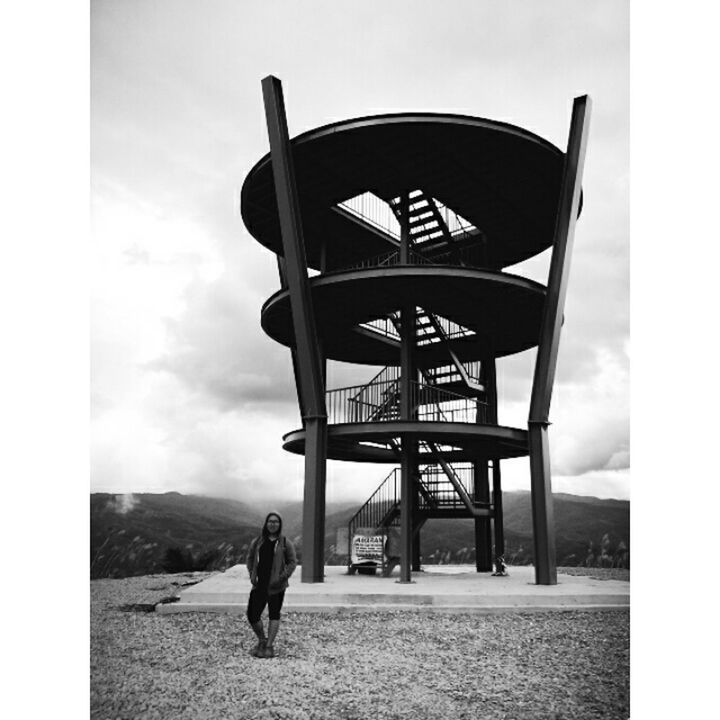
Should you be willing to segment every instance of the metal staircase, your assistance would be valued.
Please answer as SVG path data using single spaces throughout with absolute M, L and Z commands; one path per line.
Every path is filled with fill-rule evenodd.
M 464 266 L 477 266 L 485 264 L 486 256 L 484 243 L 478 244 L 478 237 L 482 238 L 483 233 L 451 210 L 420 189 L 416 189 L 409 194 L 410 202 L 408 220 L 411 247 L 416 254 L 436 264 L 450 264 Z M 397 197 L 389 200 L 388 204 L 399 222 L 401 216 L 401 198 Z
M 418 495 L 418 518 L 413 530 L 417 534 L 426 520 L 433 518 L 462 518 L 491 517 L 493 510 L 492 503 L 474 500 L 474 472 L 471 464 L 464 463 L 453 466 L 446 462 L 437 446 L 430 444 L 429 450 L 437 464 L 425 464 L 415 478 L 415 485 Z M 400 468 L 394 468 L 348 523 L 348 543 L 352 542 L 352 538 L 359 531 L 371 534 L 386 534 L 391 527 L 399 527 L 400 511 Z
M 415 320 L 415 343 L 418 348 L 435 343 L 442 344 L 447 352 L 447 364 L 418 369 L 418 382 L 411 383 L 413 413 L 420 419 L 451 421 L 457 420 L 458 405 L 462 406 L 462 420 L 483 423 L 488 421 L 487 397 L 482 362 L 463 363 L 453 349 L 451 341 L 463 337 L 472 337 L 475 332 L 417 306 Z M 482 233 L 422 190 L 409 193 L 408 227 L 410 236 L 410 262 L 467 266 L 482 266 L 486 264 L 485 245 L 477 240 Z M 417 496 L 417 514 L 413 526 L 416 536 L 426 519 L 445 517 L 464 518 L 493 517 L 493 503 L 475 500 L 474 466 L 469 463 L 453 465 L 447 461 L 438 443 L 420 442 L 422 461 L 414 480 Z M 400 376 L 398 367 L 387 366 L 363 387 L 356 389 L 348 400 L 353 406 L 352 418 L 357 422 L 382 422 L 400 419 Z M 400 525 L 400 468 L 394 468 L 348 523 L 348 543 L 359 530 L 369 534 L 386 534 L 389 528 Z M 396 312 L 364 323 L 361 328 L 397 342 L 401 336 L 400 313 Z M 376 215 L 383 202 L 368 195 L 355 204 L 349 203 L 344 210 L 352 211 L 359 220 L 373 222 L 377 227 L 394 236 L 395 232 L 386 218 L 381 222 L 367 217 L 369 206 Z M 368 262 L 379 266 L 398 264 L 400 251 L 395 250 Z M 386 201 L 396 221 L 401 221 L 401 201 L 399 197 Z M 396 439 L 391 444 L 399 458 L 399 443 Z M 329 407 L 337 406 L 337 402 L 328 402 Z

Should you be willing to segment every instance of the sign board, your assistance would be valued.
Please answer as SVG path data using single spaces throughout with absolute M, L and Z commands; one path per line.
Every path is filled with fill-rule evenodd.
M 367 562 L 375 562 L 379 565 L 383 565 L 384 559 L 384 547 L 385 539 L 384 535 L 354 535 L 352 539 L 351 554 L 351 561 L 353 564 Z

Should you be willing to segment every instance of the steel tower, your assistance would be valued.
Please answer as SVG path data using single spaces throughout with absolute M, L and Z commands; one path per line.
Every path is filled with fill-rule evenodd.
M 474 117 L 428 113 L 409 113 L 357 118 L 317 128 L 289 140 L 281 83 L 271 75 L 262 81 L 271 152 L 258 161 L 247 176 L 241 194 L 241 215 L 252 236 L 276 254 L 281 288 L 264 303 L 261 324 L 268 336 L 290 348 L 303 427 L 284 435 L 283 448 L 305 456 L 302 582 L 323 582 L 326 459 L 398 464 L 354 520 L 380 526 L 400 522 L 400 582 L 410 582 L 412 568 L 419 569 L 419 529 L 429 517 L 471 517 L 475 521 L 477 570 L 491 570 L 493 558 L 504 554 L 500 460 L 529 455 L 537 584 L 556 584 L 555 551 L 547 428 L 575 223 L 581 208 L 581 182 L 590 105 L 587 95 L 575 99 L 566 153 L 536 135 L 515 126 Z M 534 347 L 538 348 L 527 430 L 498 424 L 496 360 Z M 370 382 L 348 388 L 326 389 L 325 368 L 327 359 L 383 368 Z M 502 270 L 552 247 L 548 287 Z

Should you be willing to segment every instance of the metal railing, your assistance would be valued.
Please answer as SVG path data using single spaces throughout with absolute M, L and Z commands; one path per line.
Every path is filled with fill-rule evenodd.
M 436 334 L 431 324 L 424 322 L 427 318 L 427 312 L 417 307 L 417 318 L 416 335 L 418 339 L 418 345 L 423 345 L 450 339 L 476 336 L 475 332 L 441 316 L 435 315 L 435 321 L 441 327 L 442 337 Z M 392 314 L 385 317 L 377 318 L 359 325 L 360 327 L 398 341 L 400 340 L 400 329 L 401 323 L 399 315 Z
M 362 385 L 337 389 L 326 392 L 326 406 L 329 424 L 381 422 L 401 419 L 400 414 L 401 396 L 399 379 L 387 379 Z M 441 388 L 417 382 L 410 382 L 410 404 L 413 411 L 413 420 L 423 422 L 446 422 L 487 423 L 487 404 L 474 398 L 469 398 Z
M 388 379 L 369 383 L 365 385 L 347 387 L 326 392 L 326 406 L 329 424 L 379 422 L 384 420 L 395 419 L 399 416 L 399 400 L 400 392 L 399 379 Z
M 348 522 L 348 534 L 350 543 L 357 528 L 367 528 L 377 532 L 391 524 L 396 518 L 396 511 L 399 506 L 400 498 L 401 468 L 394 468 L 382 482 L 366 502 Z M 448 509 L 460 510 L 467 509 L 465 504 L 452 483 L 438 465 L 427 465 L 420 473 L 419 481 L 424 491 L 418 492 L 418 509 L 423 510 Z M 452 466 L 456 477 L 468 495 L 473 498 L 475 486 L 473 465 L 469 463 L 459 463 Z M 489 501 L 484 503 L 473 501 L 476 506 L 492 506 Z
M 389 204 L 371 192 L 366 192 L 341 203 L 337 206 L 361 219 L 365 222 L 385 232 L 395 238 L 400 238 L 400 226 L 396 216 Z
M 378 529 L 388 521 L 390 514 L 399 502 L 400 468 L 394 468 L 383 481 L 367 501 L 350 520 L 348 524 L 350 543 L 356 528 L 367 528 Z
M 427 465 L 421 473 L 421 480 L 424 486 L 435 502 L 431 505 L 421 492 L 419 495 L 419 509 L 423 510 L 434 508 L 465 509 L 465 504 L 453 485 L 440 467 L 433 465 Z M 474 493 L 474 477 L 473 466 L 469 463 L 459 463 L 452 466 L 455 473 L 468 495 L 472 497 Z
M 462 376 L 454 363 L 427 369 L 424 372 L 426 377 L 433 382 L 429 383 L 430 384 L 445 382 L 457 382 L 462 381 Z M 472 361 L 463 363 L 463 367 L 467 375 L 471 381 L 479 383 L 481 380 L 481 361 Z
M 387 366 L 382 370 L 352 398 L 352 403 L 356 413 L 361 413 L 359 409 L 364 407 L 368 408 L 376 403 L 378 396 L 375 388 L 379 385 L 387 384 L 391 386 L 399 382 L 400 372 L 400 368 L 396 366 Z M 383 403 L 387 397 L 382 397 Z M 361 422 L 364 420 L 357 420 Z
M 401 238 L 400 226 L 394 207 L 369 191 L 338 204 L 338 207 L 373 227 L 381 230 L 397 241 Z M 484 247 L 477 245 L 461 247 L 448 247 L 439 251 L 431 251 L 429 255 L 410 248 L 409 265 L 428 264 L 445 264 L 482 267 L 485 262 Z M 451 237 L 456 243 L 479 235 L 478 229 L 455 212 L 440 202 L 428 197 L 428 202 L 433 202 Z M 399 265 L 399 250 L 392 250 L 338 269 L 356 269 Z M 414 226 L 412 231 L 415 235 L 422 234 L 437 218 L 428 205 L 426 222 Z M 426 199 L 422 191 L 417 190 L 411 193 L 410 206 L 415 207 Z M 439 241 L 444 234 L 439 227 L 432 234 L 423 236 L 425 242 Z M 394 198 L 396 204 L 400 198 Z
M 418 331 L 419 340 L 419 344 L 425 344 L 434 342 L 438 342 L 459 337 L 468 337 L 476 335 L 475 332 L 450 320 L 438 315 L 433 315 L 435 323 L 440 327 L 441 335 L 433 334 L 434 328 L 432 323 L 423 323 L 422 321 L 428 318 L 428 313 L 421 308 L 418 308 L 418 319 L 420 327 L 419 329 L 424 328 L 422 334 Z M 429 337 L 421 337 L 426 334 Z
M 464 267 L 482 267 L 486 265 L 486 254 L 485 247 L 481 245 L 474 245 L 457 248 L 449 247 L 441 252 L 435 252 L 431 254 L 433 264 L 440 265 L 460 265 Z
M 333 269 L 337 270 L 349 270 L 382 267 L 389 267 L 403 265 L 428 265 L 439 264 L 433 259 L 429 258 L 411 248 L 409 250 L 409 261 L 406 263 L 401 263 L 400 256 L 400 250 L 396 249 L 370 257 L 346 266 Z
M 412 383 L 413 396 L 412 405 L 416 412 L 416 420 L 426 422 L 438 422 L 485 423 L 487 416 L 486 404 L 474 398 L 470 398 L 433 386 L 417 383 Z
M 485 248 L 479 244 L 460 247 L 445 246 L 440 249 L 418 250 L 409 247 L 409 260 L 404 265 L 414 266 L 421 265 L 449 265 L 467 267 L 483 267 L 485 263 Z M 391 267 L 403 265 L 400 261 L 400 252 L 398 248 L 346 265 L 333 268 L 334 271 L 372 268 Z

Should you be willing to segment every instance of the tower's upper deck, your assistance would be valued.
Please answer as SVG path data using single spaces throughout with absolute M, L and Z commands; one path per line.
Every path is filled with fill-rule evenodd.
M 291 140 L 296 181 L 301 208 L 308 266 L 327 270 L 346 267 L 394 248 L 391 237 L 355 220 L 337 206 L 368 191 L 387 203 L 404 192 L 419 188 L 479 229 L 477 243 L 483 242 L 484 266 L 499 269 L 532 257 L 552 245 L 564 154 L 551 143 L 530 132 L 508 124 L 468 116 L 424 113 L 410 113 L 359 118 L 331 124 L 304 133 Z M 242 218 L 253 237 L 277 254 L 283 253 L 269 153 L 253 167 L 243 185 L 241 199 Z

